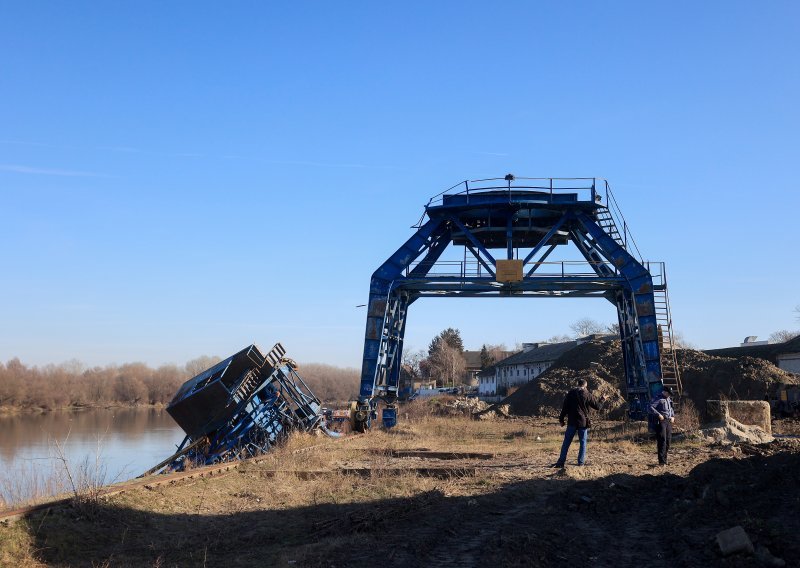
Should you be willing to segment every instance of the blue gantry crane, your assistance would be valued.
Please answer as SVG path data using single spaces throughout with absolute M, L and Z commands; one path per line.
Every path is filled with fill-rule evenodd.
M 390 427 L 396 423 L 396 404 L 408 309 L 415 300 L 424 297 L 602 297 L 616 305 L 626 378 L 626 394 L 631 415 L 640 418 L 648 400 L 667 386 L 680 392 L 681 384 L 676 361 L 664 263 L 643 261 L 607 181 L 599 178 L 522 178 L 509 174 L 502 178 L 464 181 L 431 198 L 414 234 L 374 272 L 370 284 L 359 398 L 352 406 L 353 429 L 362 431 L 370 426 L 378 401 L 384 401 L 383 426 Z M 561 246 L 574 246 L 583 260 L 554 262 L 546 259 Z M 463 261 L 440 261 L 447 248 L 463 247 Z

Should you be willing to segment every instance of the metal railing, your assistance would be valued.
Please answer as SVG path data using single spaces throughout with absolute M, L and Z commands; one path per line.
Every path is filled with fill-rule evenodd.
M 577 202 L 587 202 L 605 206 L 616 224 L 626 248 L 633 248 L 641 262 L 642 256 L 607 179 L 595 177 L 518 177 L 510 174 L 502 178 L 491 178 L 472 180 L 464 180 L 430 198 L 425 208 L 443 205 L 446 196 L 464 196 L 467 205 L 471 196 L 489 192 L 506 191 L 510 202 L 514 191 L 531 191 L 540 192 L 543 203 L 552 203 L 555 196 L 573 193 Z
M 548 178 L 518 177 L 509 175 L 503 178 L 490 178 L 474 180 L 465 180 L 431 197 L 426 207 L 441 205 L 445 196 L 465 195 L 468 205 L 470 196 L 491 191 L 507 191 L 510 197 L 513 191 L 542 191 L 545 202 L 552 202 L 552 196 L 567 193 L 576 193 L 577 201 L 595 202 L 597 195 L 597 186 L 598 182 L 608 183 L 602 178 Z
M 538 262 L 532 261 L 523 267 L 523 272 L 527 272 L 535 266 L 537 271 L 531 277 L 539 277 L 544 276 L 548 277 L 591 276 L 597 276 L 597 272 L 591 267 L 602 265 L 615 271 L 613 266 L 603 262 L 575 261 L 552 261 Z M 420 278 L 433 277 L 487 277 L 491 276 L 482 264 L 476 260 L 469 260 L 463 261 L 454 260 L 450 261 L 439 261 L 431 265 L 426 275 Z M 415 262 L 405 269 L 404 276 L 409 277 L 414 269 L 421 263 Z
M 640 261 L 644 263 L 642 255 L 624 217 L 616 199 L 607 180 L 602 180 L 604 193 L 600 195 L 599 203 L 605 200 L 605 205 L 610 215 L 620 232 L 625 248 L 630 252 L 634 249 Z
M 528 278 L 547 277 L 578 277 L 582 276 L 593 277 L 599 276 L 592 266 L 604 266 L 612 271 L 615 276 L 619 274 L 618 270 L 610 263 L 602 262 L 578 261 L 548 261 L 540 262 L 532 261 L 523 266 L 523 274 L 527 274 L 532 268 L 536 267 L 536 271 Z M 478 260 L 467 259 L 469 260 L 455 260 L 439 261 L 431 265 L 427 273 L 419 278 L 438 277 L 467 278 L 484 278 L 492 276 Z M 645 261 L 644 265 L 652 276 L 654 286 L 661 287 L 666 285 L 665 263 L 660 261 Z M 414 269 L 423 261 L 417 261 L 409 265 L 405 270 L 403 275 L 408 278 Z

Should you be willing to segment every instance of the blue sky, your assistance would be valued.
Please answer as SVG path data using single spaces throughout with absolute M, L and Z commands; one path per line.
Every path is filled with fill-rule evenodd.
M 201 354 L 226 355 L 253 341 L 265 346 L 281 340 L 295 359 L 360 367 L 368 282 L 372 271 L 406 239 L 429 197 L 461 180 L 515 174 L 533 176 L 597 176 L 609 179 L 645 258 L 667 261 L 675 326 L 690 341 L 703 349 L 737 344 L 745 336 L 799 327 L 792 310 L 800 301 L 798 252 L 800 91 L 797 2 L 641 3 L 423 2 L 165 3 L 1 2 L 0 7 L 0 251 L 0 358 L 42 364 L 76 358 L 92 365 L 133 361 L 182 363 Z M 569 323 L 585 315 L 608 323 L 615 319 L 612 305 L 600 300 L 422 300 L 411 307 L 406 343 L 420 349 L 443 327 L 460 327 L 467 347 L 537 340 L 569 331 Z

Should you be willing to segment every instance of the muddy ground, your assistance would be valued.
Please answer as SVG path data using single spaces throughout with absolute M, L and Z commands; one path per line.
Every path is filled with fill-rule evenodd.
M 759 566 L 771 561 L 797 567 L 800 556 L 800 442 L 789 438 L 762 446 L 712 446 L 696 440 L 676 440 L 669 467 L 656 467 L 655 448 L 642 427 L 618 422 L 599 423 L 591 434 L 588 466 L 551 469 L 563 432 L 552 419 L 522 419 L 491 421 L 431 417 L 404 421 L 391 433 L 376 431 L 338 441 L 308 437 L 295 437 L 287 446 L 224 477 L 181 482 L 171 486 L 135 490 L 103 500 L 37 514 L 0 529 L 0 566 L 361 566 L 373 564 L 391 566 Z M 723 558 L 713 538 L 719 531 L 739 525 L 745 528 L 761 555 L 739 554 Z M 568 462 L 575 463 L 575 447 Z

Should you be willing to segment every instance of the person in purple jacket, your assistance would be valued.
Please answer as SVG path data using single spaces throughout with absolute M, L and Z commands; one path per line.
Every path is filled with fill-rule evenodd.
M 658 461 L 660 465 L 668 465 L 668 454 L 670 446 L 675 413 L 671 399 L 672 393 L 670 387 L 664 387 L 660 395 L 653 399 L 649 408 L 649 412 L 653 420 L 653 428 L 656 434 Z

